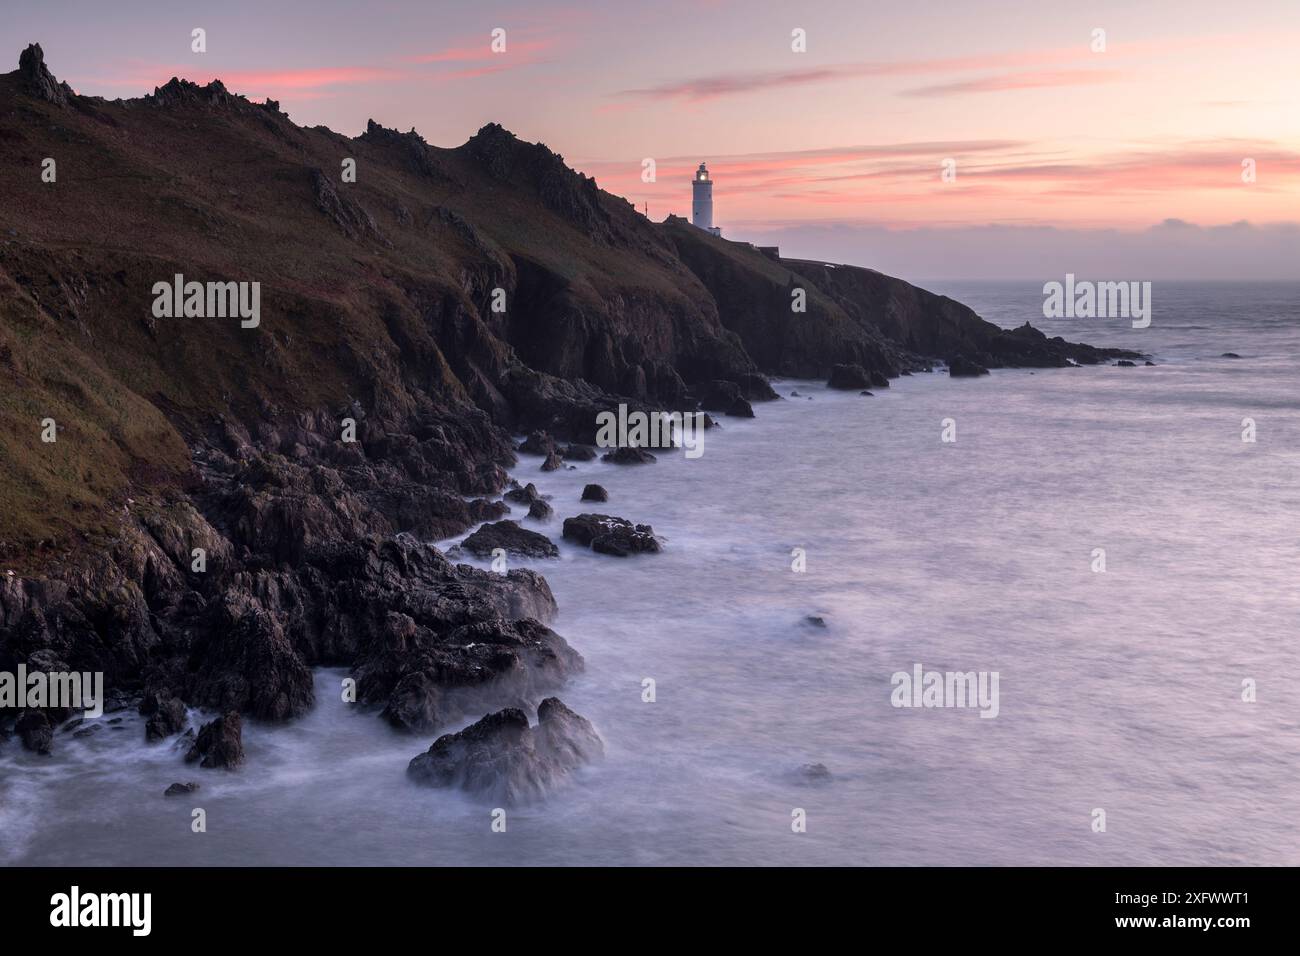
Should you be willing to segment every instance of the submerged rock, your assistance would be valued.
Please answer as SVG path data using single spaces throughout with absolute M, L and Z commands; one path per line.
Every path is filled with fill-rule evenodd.
M 587 484 L 584 488 L 580 501 L 608 502 L 608 492 L 600 484 Z
M 185 758 L 186 762 L 200 761 L 200 767 L 210 769 L 216 768 L 232 770 L 244 763 L 245 756 L 242 746 L 242 720 L 240 714 L 232 711 L 203 726 Z
M 546 521 L 550 520 L 554 513 L 552 506 L 544 500 L 539 499 L 532 502 L 529 508 L 528 517 L 541 521 Z
M 597 452 L 593 447 L 583 444 L 570 444 L 563 451 L 562 456 L 565 460 L 578 461 L 593 461 L 597 456 Z
M 530 505 L 533 501 L 538 500 L 542 497 L 533 483 L 529 483 L 523 487 L 519 487 L 516 482 L 514 487 L 506 491 L 503 497 L 508 501 L 519 504 Z
M 635 524 L 621 517 L 598 514 L 585 513 L 565 520 L 563 527 L 563 537 L 577 541 L 599 553 L 623 557 L 636 553 L 657 553 L 662 549 L 650 525 Z
M 413 758 L 408 766 L 408 776 L 415 782 L 426 786 L 458 788 L 501 805 L 515 805 L 542 799 L 563 783 L 573 770 L 604 755 L 603 743 L 590 723 L 554 697 L 544 699 L 538 709 L 538 724 L 530 728 L 526 714 L 518 708 L 507 708 L 488 715 L 459 732 L 438 737 L 428 751 Z
M 602 456 L 602 460 L 612 463 L 622 465 L 652 463 L 657 461 L 657 457 L 642 448 L 628 447 L 620 447 Z
M 551 472 L 563 468 L 563 462 L 560 456 L 555 452 L 551 452 L 546 457 L 542 465 L 540 470 L 544 472 Z
M 186 783 L 174 782 L 163 792 L 166 797 L 190 794 L 201 789 L 200 784 L 196 782 L 186 782 Z
M 503 520 L 484 525 L 464 540 L 461 547 L 480 558 L 492 557 L 494 549 L 503 548 L 507 553 L 529 557 L 558 557 L 559 548 L 545 535 L 520 527 L 515 521 Z

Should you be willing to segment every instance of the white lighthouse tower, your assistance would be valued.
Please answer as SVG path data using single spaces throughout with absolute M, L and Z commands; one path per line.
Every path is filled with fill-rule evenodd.
M 692 223 L 697 227 L 717 235 L 721 231 L 713 226 L 712 182 L 705 163 L 701 162 L 693 179 L 693 192 Z

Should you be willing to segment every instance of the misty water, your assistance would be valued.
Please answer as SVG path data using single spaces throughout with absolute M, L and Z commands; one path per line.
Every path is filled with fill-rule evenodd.
M 515 474 L 552 496 L 552 523 L 523 522 L 558 539 L 563 517 L 594 509 L 652 524 L 665 541 L 663 554 L 618 560 L 562 542 L 560 560 L 526 562 L 547 574 L 561 610 L 552 626 L 586 657 L 586 671 L 558 696 L 597 726 L 609 753 L 545 802 L 509 811 L 506 834 L 490 832 L 490 803 L 407 783 L 405 765 L 435 737 L 400 735 L 338 694 L 343 671 L 318 671 L 316 710 L 287 728 L 245 724 L 246 766 L 235 774 L 186 767 L 172 742 L 147 747 L 137 715 L 87 739 L 58 734 L 53 757 L 34 757 L 12 741 L 0 748 L 0 862 L 38 864 L 1300 864 L 1300 586 L 1300 285 L 1156 285 L 1152 327 L 1134 331 L 1125 320 L 1042 320 L 1040 285 L 941 285 L 993 321 L 1151 353 L 1158 367 L 1001 371 L 975 381 L 918 373 L 865 397 L 804 382 L 776 382 L 785 400 L 757 406 L 756 420 L 723 419 L 696 460 L 665 452 L 655 466 L 584 465 L 545 475 L 525 456 Z M 919 662 L 931 670 L 999 672 L 999 716 L 983 720 L 976 709 L 895 709 L 889 677 Z M 608 506 L 579 505 L 585 482 L 609 488 Z M 163 798 L 167 785 L 195 778 L 203 787 L 195 796 Z M 207 833 L 190 833 L 191 808 L 207 810 Z M 798 768 L 823 763 L 830 781 L 809 781 Z M 940 442 L 943 418 L 956 419 L 957 443 Z M 792 809 L 806 810 L 807 833 L 791 832 Z M 806 549 L 807 572 L 792 572 L 792 549 Z M 1242 442 L 1244 417 L 1256 420 L 1258 441 Z M 1106 833 L 1092 832 L 1095 808 L 1106 810 Z M 1106 572 L 1093 572 L 1094 548 L 1106 549 Z M 656 702 L 642 702 L 645 677 L 656 681 Z M 1256 681 L 1257 701 L 1241 700 L 1245 679 Z

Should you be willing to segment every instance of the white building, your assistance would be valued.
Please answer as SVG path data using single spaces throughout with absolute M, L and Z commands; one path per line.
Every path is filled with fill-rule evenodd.
M 712 181 L 709 176 L 706 164 L 702 161 L 693 179 L 692 224 L 715 235 L 720 235 L 720 229 L 713 225 Z

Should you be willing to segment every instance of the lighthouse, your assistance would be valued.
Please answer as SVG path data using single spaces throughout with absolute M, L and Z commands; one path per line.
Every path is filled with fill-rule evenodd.
M 705 163 L 701 162 L 693 178 L 693 192 L 692 223 L 697 227 L 717 235 L 721 233 L 713 225 L 712 183 Z

